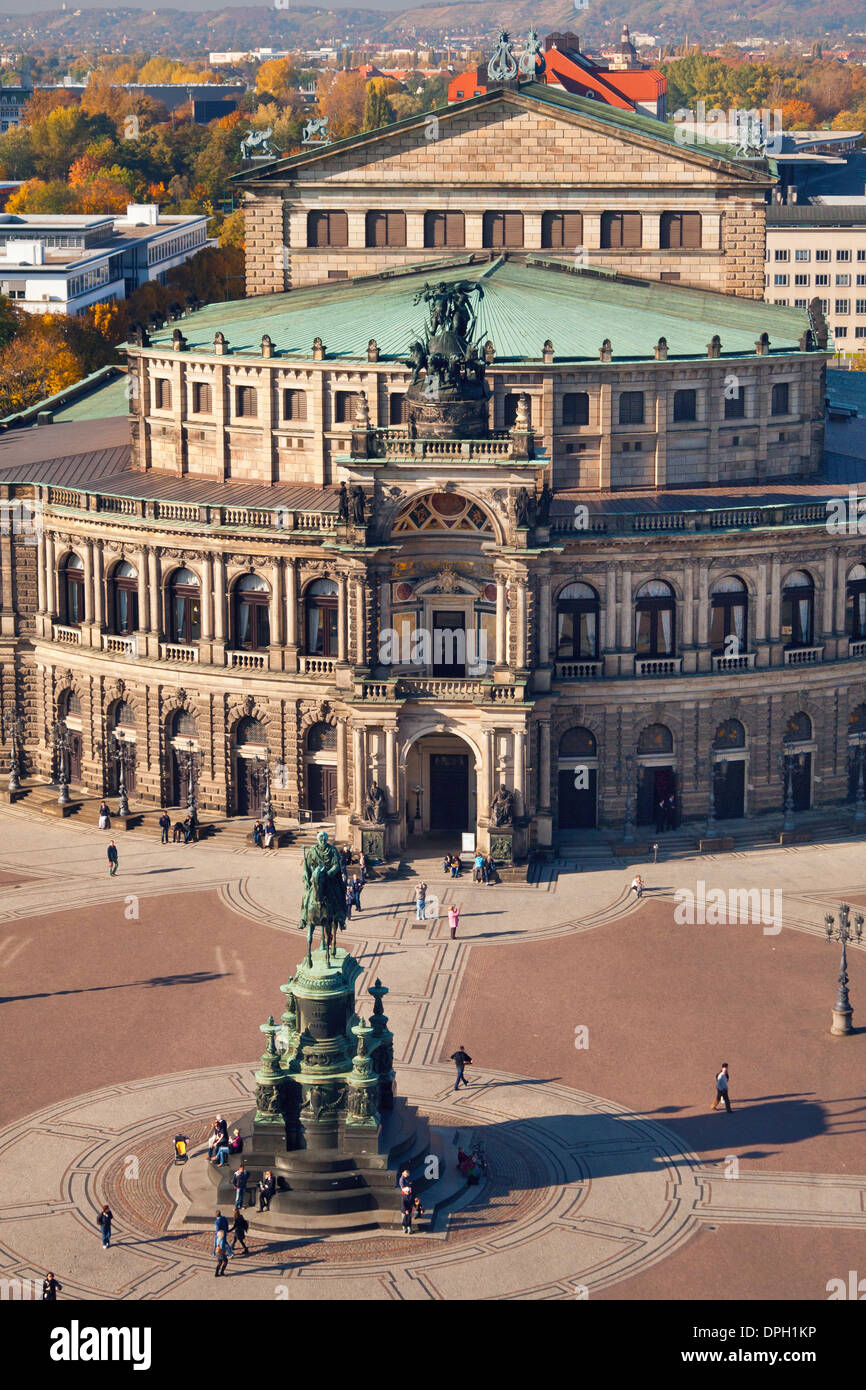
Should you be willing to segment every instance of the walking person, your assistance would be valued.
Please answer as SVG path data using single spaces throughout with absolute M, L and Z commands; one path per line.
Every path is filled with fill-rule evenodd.
M 365 854 L 362 851 L 359 856 L 359 869 L 362 887 L 366 884 L 368 875 L 367 870 L 367 862 Z
M 243 1160 L 241 1160 L 240 1166 L 235 1172 L 232 1179 L 232 1183 L 235 1190 L 234 1207 L 236 1211 L 243 1206 L 248 1179 L 248 1174 Z
M 729 1067 L 725 1061 L 716 1077 L 716 1096 L 711 1108 L 715 1112 L 723 1102 L 727 1113 L 731 1113 L 732 1109 L 730 1102 L 729 1089 Z
M 450 936 L 452 940 L 456 938 L 457 927 L 459 923 L 460 911 L 459 907 L 454 905 L 449 908 L 448 916 L 449 920 Z
M 415 889 L 416 915 L 416 921 L 426 921 L 426 906 L 427 884 L 423 881 L 419 881 Z
M 115 842 L 111 840 L 107 848 L 107 856 L 110 876 L 114 876 L 117 872 L 118 866 L 118 852 Z
M 42 1289 L 42 1301 L 56 1301 L 58 1293 L 63 1287 L 55 1277 L 53 1271 L 49 1271 L 43 1282 Z
M 411 1234 L 411 1226 L 414 1197 L 412 1184 L 407 1175 L 400 1185 L 402 1224 L 402 1230 L 404 1234 Z
M 354 901 L 354 905 L 357 911 L 361 911 L 361 895 L 363 884 L 357 872 L 351 880 L 351 887 Z
M 215 1213 L 214 1234 L 214 1254 L 216 1256 L 221 1235 L 226 1235 L 229 1227 L 228 1219 L 218 1208 Z
M 467 1087 L 469 1083 L 465 1080 L 464 1070 L 465 1066 L 472 1063 L 472 1058 L 465 1052 L 462 1043 L 456 1052 L 450 1056 L 455 1063 L 457 1072 L 454 1088 L 456 1092 L 461 1082 Z
M 102 1235 L 102 1245 L 105 1250 L 110 1247 L 113 1214 L 106 1203 L 100 1212 L 97 1216 L 96 1221 L 101 1229 Z
M 170 817 L 164 808 L 158 822 L 161 832 L 161 843 L 165 844 L 169 843 L 169 833 L 171 826 L 171 821 Z
M 641 875 L 637 874 L 633 880 L 629 891 L 634 891 L 638 900 L 641 899 L 644 889 L 644 883 Z
M 233 1257 L 233 1253 L 229 1246 L 227 1236 L 227 1232 L 221 1231 L 218 1236 L 215 1246 L 216 1263 L 215 1272 L 215 1276 L 225 1275 L 229 1259 Z
M 229 1243 L 231 1251 L 234 1251 L 235 1245 L 239 1242 L 245 1255 L 249 1253 L 245 1238 L 249 1227 L 249 1223 L 241 1210 L 236 1208 L 234 1214 L 234 1218 L 233 1223 L 230 1229 L 232 1237 Z

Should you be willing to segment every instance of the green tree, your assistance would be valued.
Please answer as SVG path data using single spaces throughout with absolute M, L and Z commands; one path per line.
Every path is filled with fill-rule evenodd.
M 367 85 L 362 125 L 362 131 L 369 131 L 378 129 L 393 122 L 394 118 L 394 110 L 385 90 L 385 85 L 382 79 L 372 79 Z

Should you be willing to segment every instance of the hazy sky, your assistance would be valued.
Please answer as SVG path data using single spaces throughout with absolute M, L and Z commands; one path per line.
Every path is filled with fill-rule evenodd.
M 224 7 L 218 0 L 184 0 L 183 4 L 178 3 L 167 5 L 154 4 L 153 0 L 123 0 L 119 5 L 118 0 L 88 0 L 79 6 L 75 0 L 67 0 L 67 10 L 71 12 L 77 8 L 92 10 L 96 9 L 193 10 L 218 10 L 222 8 L 263 8 L 262 0 L 228 0 Z M 385 11 L 402 11 L 412 7 L 412 0 L 362 0 L 328 0 L 327 4 L 318 6 L 290 3 L 289 9 L 299 9 L 320 8 L 332 10 L 349 9 L 367 9 Z M 45 11 L 60 11 L 60 0 L 27 0 L 26 5 L 20 0 L 0 0 L 0 15 L 19 15 Z

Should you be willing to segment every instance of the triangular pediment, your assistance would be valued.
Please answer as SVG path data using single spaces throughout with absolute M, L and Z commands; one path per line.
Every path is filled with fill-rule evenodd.
M 742 182 L 745 191 L 768 185 L 772 181 L 764 161 L 735 160 L 721 147 L 677 145 L 670 125 L 534 84 L 503 88 L 348 139 L 313 148 L 234 178 L 252 190 L 349 182 L 362 178 L 365 183 L 406 184 L 442 179 L 448 183 L 527 185 L 584 183 L 639 186 L 695 178 L 695 166 L 702 168 L 707 184 Z

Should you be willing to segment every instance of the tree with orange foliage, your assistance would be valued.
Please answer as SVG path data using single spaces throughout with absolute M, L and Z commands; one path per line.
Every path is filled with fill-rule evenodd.
M 62 180 L 47 181 L 36 178 L 27 181 L 8 198 L 5 210 L 10 213 L 69 213 L 77 211 L 77 199 L 75 190 Z
M 366 83 L 359 72 L 341 72 L 335 75 L 324 74 L 319 82 L 317 90 L 317 105 L 319 114 L 329 118 L 328 133 L 331 140 L 345 138 L 359 133 L 362 126 L 366 97 Z
M 814 108 L 809 102 L 797 99 L 786 101 L 781 108 L 783 129 L 815 129 L 818 124 L 818 118 Z
M 291 57 L 265 61 L 260 66 L 256 75 L 256 92 L 263 94 L 267 93 L 278 98 L 288 97 L 291 88 L 297 86 L 298 73 Z

